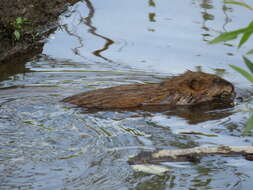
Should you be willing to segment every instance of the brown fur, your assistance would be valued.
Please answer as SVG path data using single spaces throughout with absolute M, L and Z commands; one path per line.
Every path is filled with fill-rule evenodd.
M 83 107 L 87 108 L 106 109 L 116 109 L 139 108 L 146 106 L 176 105 L 194 105 L 202 103 L 217 101 L 224 102 L 232 102 L 235 95 L 233 85 L 227 81 L 215 75 L 199 72 L 188 71 L 182 75 L 170 78 L 160 83 L 142 84 L 135 84 L 125 85 L 91 91 L 75 95 L 64 99 L 63 101 Z

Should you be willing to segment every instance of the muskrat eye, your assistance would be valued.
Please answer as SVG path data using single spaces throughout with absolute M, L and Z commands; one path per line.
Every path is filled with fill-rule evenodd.
M 201 81 L 194 79 L 193 79 L 189 81 L 189 87 L 194 90 L 198 90 L 201 86 Z

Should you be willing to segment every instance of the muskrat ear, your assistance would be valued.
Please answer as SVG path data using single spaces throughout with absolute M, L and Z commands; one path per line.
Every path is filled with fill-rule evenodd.
M 194 72 L 190 70 L 186 70 L 188 71 L 184 72 L 184 74 L 189 74 L 194 73 Z

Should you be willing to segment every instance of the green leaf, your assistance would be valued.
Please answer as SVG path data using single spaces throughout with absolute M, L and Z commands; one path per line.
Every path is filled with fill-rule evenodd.
M 17 17 L 16 20 L 16 24 L 20 25 L 21 23 L 22 25 L 23 21 L 22 17 Z
M 15 29 L 14 34 L 16 40 L 20 40 L 20 38 L 21 36 L 19 31 L 17 29 L 16 31 Z
M 234 1 L 230 0 L 231 1 L 225 0 L 224 3 L 228 4 L 232 4 L 239 5 L 243 7 L 247 8 L 253 11 L 253 7 L 252 7 L 249 5 L 243 2 L 238 1 Z
M 248 120 L 242 134 L 243 135 L 245 136 L 250 135 L 251 131 L 253 127 L 253 113 L 250 118 Z
M 223 42 L 232 40 L 237 38 L 238 35 L 245 32 L 246 30 L 247 32 L 247 30 L 248 26 L 247 28 L 243 28 L 229 32 L 227 32 L 223 33 L 214 39 L 208 42 L 211 44 Z
M 241 68 L 234 65 L 229 65 L 229 66 L 241 74 L 252 83 L 253 83 L 253 75 L 252 75 L 246 71 Z
M 239 48 L 249 39 L 253 32 L 253 22 L 252 20 L 246 29 L 239 43 L 238 48 Z
M 239 48 L 248 40 L 251 35 L 252 35 L 253 31 L 246 31 L 243 35 L 239 43 L 238 48 Z
M 253 22 L 252 20 L 248 26 L 248 29 L 250 29 L 250 27 L 252 31 L 253 29 Z
M 248 54 L 253 54 L 253 49 L 251 49 L 251 50 L 246 53 Z
M 245 63 L 251 72 L 252 74 L 253 72 L 253 64 L 247 57 L 243 56 L 244 63 Z

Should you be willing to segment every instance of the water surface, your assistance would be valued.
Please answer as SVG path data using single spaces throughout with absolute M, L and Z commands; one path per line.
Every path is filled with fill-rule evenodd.
M 61 16 L 60 21 L 61 25 L 56 32 L 52 34 L 41 49 L 41 53 L 33 55 L 29 60 L 11 67 L 1 66 L 0 102 L 0 189 L 38 190 L 53 189 L 122 190 L 173 189 L 177 190 L 194 189 L 239 189 L 252 190 L 253 169 L 252 164 L 241 157 L 224 157 L 216 156 L 204 158 L 199 164 L 187 163 L 163 163 L 159 165 L 170 169 L 165 174 L 158 175 L 134 171 L 127 162 L 128 158 L 146 150 L 169 148 L 173 149 L 212 145 L 253 145 L 251 136 L 242 137 L 241 133 L 250 114 L 248 110 L 252 103 L 252 88 L 247 81 L 229 68 L 228 63 L 244 67 L 241 56 L 248 49 L 247 45 L 240 50 L 236 49 L 237 41 L 216 45 L 208 45 L 207 41 L 215 37 L 221 32 L 245 27 L 252 20 L 252 13 L 240 7 L 223 5 L 222 1 L 191 0 L 165 1 L 152 0 L 126 1 L 121 0 L 93 1 L 85 0 L 70 7 L 69 11 Z M 103 111 L 95 113 L 85 113 L 84 110 L 61 102 L 63 98 L 76 93 L 124 84 L 154 82 L 158 82 L 165 78 L 182 73 L 188 69 L 215 73 L 233 82 L 244 101 L 239 103 L 233 108 L 190 113 L 183 110 L 162 112 L 135 111 L 131 112 Z M 191 131 L 206 133 L 211 136 L 182 134 Z

